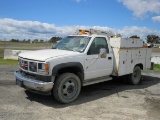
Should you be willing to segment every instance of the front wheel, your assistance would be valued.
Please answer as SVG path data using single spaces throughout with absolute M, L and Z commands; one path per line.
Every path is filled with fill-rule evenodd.
M 81 84 L 80 80 L 78 76 L 72 73 L 65 73 L 61 75 L 60 75 L 56 81 L 55 80 L 55 84 L 53 88 L 53 94 L 56 100 L 62 103 L 69 103 L 75 100 L 78 96 L 81 90 Z
M 141 78 L 141 68 L 139 66 L 135 66 L 133 70 L 133 73 L 128 76 L 129 78 L 129 83 L 135 85 L 136 85 L 140 82 Z

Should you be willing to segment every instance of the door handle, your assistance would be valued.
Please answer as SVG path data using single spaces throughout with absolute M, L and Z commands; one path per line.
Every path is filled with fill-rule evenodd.
M 113 59 L 111 58 L 113 57 L 108 57 L 109 60 Z

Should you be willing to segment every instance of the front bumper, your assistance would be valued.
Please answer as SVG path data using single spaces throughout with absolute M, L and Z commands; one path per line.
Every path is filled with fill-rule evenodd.
M 19 71 L 15 71 L 14 74 L 16 78 L 16 84 L 20 86 L 21 87 L 23 87 L 27 89 L 34 90 L 42 92 L 48 92 L 52 90 L 54 83 L 52 82 L 45 82 L 37 80 L 33 78 L 28 78 L 27 76 L 23 76 Z

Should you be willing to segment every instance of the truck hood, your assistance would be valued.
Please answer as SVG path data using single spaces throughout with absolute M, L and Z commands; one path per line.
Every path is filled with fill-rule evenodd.
M 45 61 L 50 58 L 60 57 L 65 56 L 72 56 L 80 54 L 79 52 L 69 51 L 64 50 L 52 49 L 47 49 L 43 50 L 31 51 L 30 52 L 20 53 L 19 56 L 20 57 L 28 59 L 41 61 Z

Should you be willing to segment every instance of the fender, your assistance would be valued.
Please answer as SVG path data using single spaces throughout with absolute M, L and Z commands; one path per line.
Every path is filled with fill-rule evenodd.
M 80 69 L 80 71 L 82 74 L 82 79 L 84 79 L 84 70 L 82 64 L 78 62 L 67 62 L 69 63 L 65 63 L 59 64 L 53 67 L 52 72 L 52 76 L 56 76 L 56 75 L 60 69 L 72 67 L 76 67 Z

